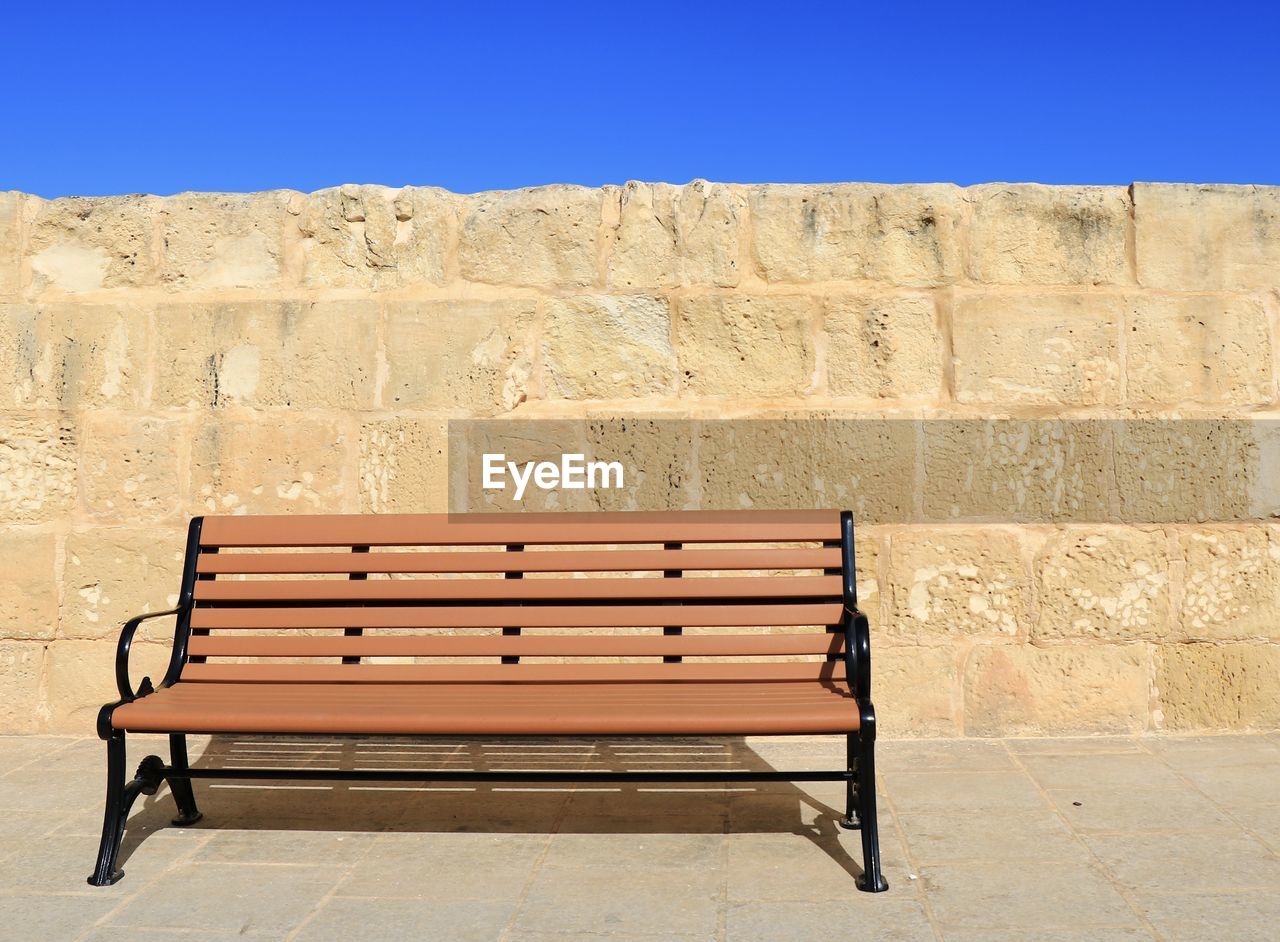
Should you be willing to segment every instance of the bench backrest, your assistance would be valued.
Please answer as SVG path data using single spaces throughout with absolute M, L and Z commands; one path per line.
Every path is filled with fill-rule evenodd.
M 346 516 L 213 516 L 193 521 L 186 569 L 194 604 L 179 634 L 187 636 L 182 682 L 533 682 L 777 680 L 809 678 L 844 681 L 844 605 L 853 603 L 852 520 L 834 511 Z

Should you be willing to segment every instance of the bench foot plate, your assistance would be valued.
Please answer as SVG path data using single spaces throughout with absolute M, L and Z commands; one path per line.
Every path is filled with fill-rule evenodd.
M 841 828 L 848 830 L 861 830 L 861 821 L 855 816 L 850 815 L 838 820 L 838 823 Z
M 855 881 L 857 887 L 860 891 L 874 893 L 883 892 L 889 890 L 889 885 L 882 875 L 879 879 L 878 884 L 873 886 L 869 884 L 865 874 L 857 877 Z
M 199 822 L 204 817 L 201 812 L 197 811 L 191 814 L 181 814 L 173 818 L 170 823 L 174 826 L 179 827 L 186 827 L 191 826 Z

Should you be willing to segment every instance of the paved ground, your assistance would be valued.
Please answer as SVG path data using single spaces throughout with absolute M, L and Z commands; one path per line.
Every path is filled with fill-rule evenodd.
M 0 938 L 19 940 L 447 940 L 672 940 L 1007 940 L 1276 939 L 1280 931 L 1280 735 L 1245 737 L 882 742 L 882 835 L 890 892 L 874 896 L 853 890 L 861 854 L 857 834 L 835 827 L 843 796 L 839 784 L 541 789 L 238 785 L 196 784 L 206 821 L 187 831 L 168 827 L 173 805 L 165 790 L 135 807 L 122 856 L 126 878 L 111 889 L 87 886 L 99 832 L 104 750 L 97 740 L 0 736 Z M 395 767 L 483 762 L 494 768 L 610 766 L 837 767 L 843 747 L 834 740 L 489 744 L 257 741 L 220 738 L 193 742 L 193 754 L 209 765 L 348 762 Z M 136 759 L 167 744 L 161 737 L 135 737 Z

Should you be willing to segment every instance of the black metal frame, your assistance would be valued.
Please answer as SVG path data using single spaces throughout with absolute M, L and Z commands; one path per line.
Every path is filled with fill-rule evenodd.
M 167 767 L 159 756 L 151 755 L 142 760 L 132 781 L 125 782 L 126 745 L 124 731 L 112 727 L 111 718 L 114 709 L 178 682 L 186 660 L 203 517 L 194 518 L 189 527 L 179 604 L 172 610 L 138 616 L 125 623 L 118 645 L 115 672 L 120 699 L 101 707 L 97 722 L 98 735 L 107 743 L 107 788 L 102 837 L 95 870 L 87 881 L 94 886 L 112 885 L 124 875 L 116 864 L 129 811 L 139 795 L 154 795 L 162 783 L 168 782 L 180 814 L 171 823 L 186 827 L 201 819 L 192 788 L 192 779 L 284 779 L 354 781 L 385 781 L 658 782 L 845 781 L 846 807 L 841 827 L 861 831 L 864 873 L 856 879 L 859 890 L 876 893 L 889 889 L 881 868 L 874 774 L 875 712 L 870 696 L 871 675 L 869 622 L 857 606 L 853 516 L 848 511 L 841 513 L 842 585 L 843 609 L 841 625 L 835 627 L 845 634 L 845 657 L 849 681 L 859 712 L 859 729 L 846 735 L 846 769 L 818 771 L 728 771 L 510 772 L 439 770 L 368 770 L 191 768 L 187 758 L 186 735 L 200 730 L 169 734 L 171 762 Z M 142 620 L 177 615 L 172 655 L 164 678 L 157 688 L 145 676 L 135 692 L 129 679 L 128 660 L 133 638 Z

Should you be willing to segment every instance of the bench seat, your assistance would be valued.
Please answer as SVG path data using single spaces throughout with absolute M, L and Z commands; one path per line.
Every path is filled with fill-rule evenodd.
M 220 516 L 192 520 L 177 607 L 132 618 L 121 631 L 116 663 L 117 700 L 102 707 L 96 725 L 107 746 L 107 795 L 98 860 L 89 882 L 101 886 L 121 879 L 117 859 L 131 804 L 168 783 L 184 826 L 200 820 L 192 781 L 203 778 L 479 781 L 515 776 L 528 781 L 732 781 L 825 780 L 845 783 L 844 827 L 862 829 L 864 872 L 858 886 L 875 893 L 887 887 L 880 868 L 874 785 L 875 715 L 871 697 L 869 620 L 858 608 L 852 514 L 829 511 L 682 511 L 482 515 Z M 192 733 L 235 735 L 534 737 L 839 735 L 846 741 L 842 769 L 612 769 L 364 768 L 274 765 L 264 768 L 189 764 L 186 737 Z M 176 620 L 169 665 L 159 683 L 130 677 L 129 652 L 141 622 L 165 616 Z M 134 733 L 168 734 L 171 762 L 149 755 L 128 780 L 125 736 Z
M 180 683 L 118 708 L 112 719 L 116 728 L 134 732 L 378 734 L 411 735 L 747 735 L 847 733 L 858 728 L 858 706 L 847 690 L 830 682 L 808 681 L 691 683 L 610 683 L 264 684 Z

